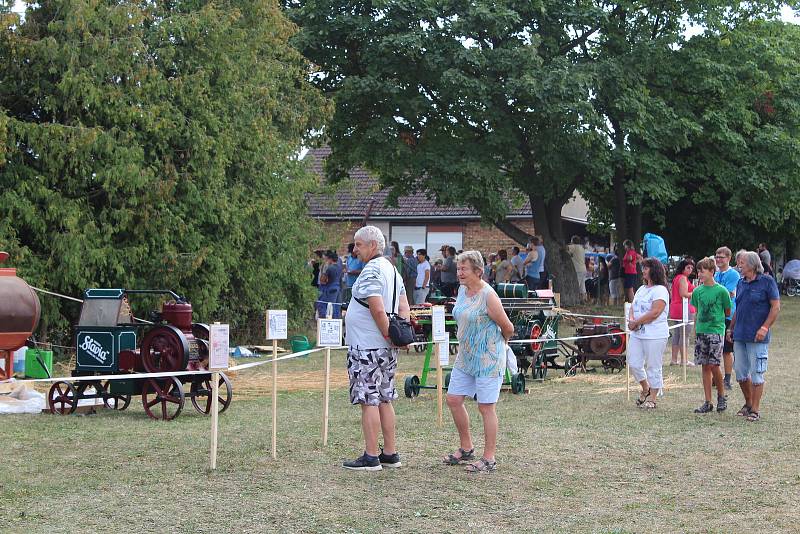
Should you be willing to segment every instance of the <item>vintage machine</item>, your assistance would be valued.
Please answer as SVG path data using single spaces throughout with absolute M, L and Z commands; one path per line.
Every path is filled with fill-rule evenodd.
M 555 361 L 559 354 L 557 341 L 560 316 L 556 309 L 555 296 L 551 290 L 528 291 L 523 284 L 499 284 L 498 289 L 502 304 L 516 330 L 512 339 L 539 339 L 543 341 L 526 344 L 513 343 L 509 344 L 516 355 L 519 369 L 525 374 L 530 369 L 532 378 L 541 380 L 545 378 L 549 369 L 560 369 L 564 368 Z
M 16 268 L 0 268 L 0 360 L 4 360 L 4 365 L 0 367 L 0 380 L 11 378 L 13 369 L 13 352 L 25 345 L 28 339 L 36 328 L 40 317 L 40 303 L 38 297 L 34 291 L 23 279 L 18 277 Z M 5 252 L 0 252 L 0 263 L 5 262 L 10 255 Z
M 87 289 L 75 333 L 76 363 L 72 376 L 83 376 L 142 373 L 172 373 L 188 370 L 207 370 L 209 328 L 204 323 L 192 323 L 192 306 L 186 299 L 168 290 Z M 171 420 L 179 415 L 188 396 L 197 411 L 209 415 L 211 408 L 211 373 L 199 375 L 166 376 L 100 381 L 60 381 L 53 384 L 48 395 L 49 406 L 52 413 L 65 414 L 73 413 L 81 399 L 101 398 L 107 407 L 122 411 L 129 406 L 132 396 L 140 395 L 145 412 L 153 419 Z M 128 299 L 136 295 L 167 295 L 173 298 L 162 304 L 160 311 L 151 313 L 151 321 L 140 321 L 133 317 Z M 220 412 L 226 411 L 232 399 L 232 386 L 225 373 L 220 373 Z M 188 393 L 183 390 L 186 383 L 190 385 Z
M 577 327 L 575 336 L 600 336 L 577 340 L 574 346 L 563 342 L 565 350 L 565 375 L 574 375 L 577 370 L 587 371 L 587 361 L 594 360 L 599 360 L 606 371 L 621 371 L 626 363 L 625 351 L 626 347 L 626 335 L 621 325 L 615 322 L 598 322 L 585 323 Z

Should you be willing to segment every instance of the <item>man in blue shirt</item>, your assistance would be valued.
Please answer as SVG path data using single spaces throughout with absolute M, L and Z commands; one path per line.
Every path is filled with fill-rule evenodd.
M 324 255 L 326 261 L 320 276 L 319 295 L 317 305 L 318 315 L 322 318 L 326 318 L 328 303 L 333 303 L 333 313 L 332 318 L 339 318 L 341 311 L 340 291 L 341 275 L 341 269 L 338 256 L 334 250 L 327 250 Z
M 731 298 L 732 302 L 730 313 L 726 318 L 725 322 L 726 326 L 726 333 L 730 326 L 732 316 L 735 310 L 735 306 L 736 288 L 740 279 L 739 273 L 734 269 L 730 267 L 730 263 L 732 256 L 731 250 L 724 246 L 717 249 L 715 255 L 715 262 L 717 267 L 717 271 L 714 276 L 714 280 L 727 289 Z M 730 380 L 733 367 L 734 356 L 733 351 L 733 343 L 726 338 L 723 349 L 724 375 L 724 386 L 726 390 L 731 390 L 731 385 Z
M 354 252 L 354 243 L 350 243 L 348 246 L 348 254 L 346 258 L 346 268 L 345 270 L 346 278 L 345 282 L 346 286 L 344 294 L 343 302 L 349 302 L 352 292 L 352 288 L 355 283 L 365 264 Z
M 760 420 L 760 401 L 763 394 L 768 358 L 768 346 L 771 337 L 770 330 L 780 311 L 780 299 L 776 281 L 770 276 L 765 275 L 758 254 L 752 251 L 744 251 L 737 254 L 737 263 L 742 275 L 736 290 L 736 308 L 732 318 L 730 329 L 726 336 L 734 342 L 736 376 L 745 399 L 745 404 L 736 415 L 747 417 L 747 421 L 754 422 Z

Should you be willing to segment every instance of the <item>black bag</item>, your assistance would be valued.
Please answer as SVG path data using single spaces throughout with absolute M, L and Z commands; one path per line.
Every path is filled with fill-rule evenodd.
M 393 265 L 394 274 L 393 287 L 393 296 L 391 312 L 387 314 L 389 321 L 388 335 L 393 345 L 400 347 L 406 346 L 413 342 L 415 338 L 412 325 L 409 320 L 403 318 L 395 312 L 397 300 L 397 272 Z M 353 297 L 357 302 L 363 306 L 369 308 L 369 304 L 361 299 Z

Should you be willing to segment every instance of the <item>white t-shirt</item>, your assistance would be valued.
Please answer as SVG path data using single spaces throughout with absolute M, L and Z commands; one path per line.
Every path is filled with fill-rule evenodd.
M 430 274 L 427 283 L 425 283 L 425 271 L 431 271 L 431 264 L 427 261 L 422 262 L 417 264 L 417 275 L 415 283 L 415 287 L 429 286 L 430 284 Z
M 363 349 L 387 348 L 391 346 L 388 340 L 384 339 L 373 318 L 369 309 L 358 302 L 356 298 L 366 301 L 370 296 L 382 296 L 385 311 L 397 313 L 399 309 L 400 295 L 406 294 L 402 277 L 396 270 L 392 262 L 384 257 L 378 257 L 368 262 L 363 268 L 352 288 L 352 296 L 348 306 L 345 321 L 345 338 L 348 346 Z M 396 294 L 394 309 L 392 311 L 393 287 L 393 281 Z
M 666 287 L 661 285 L 654 285 L 650 287 L 643 285 L 636 291 L 632 305 L 633 318 L 638 319 L 650 311 L 655 300 L 660 300 L 664 301 L 665 305 L 661 314 L 653 321 L 644 325 L 639 329 L 632 332 L 631 335 L 641 339 L 663 339 L 669 337 L 668 323 L 667 319 L 669 306 L 669 293 Z

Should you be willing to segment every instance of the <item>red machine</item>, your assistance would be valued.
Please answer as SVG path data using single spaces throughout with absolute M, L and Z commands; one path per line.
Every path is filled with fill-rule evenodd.
M 13 371 L 13 351 L 23 347 L 28 339 L 36 328 L 40 317 L 40 303 L 37 295 L 26 282 L 17 276 L 15 268 L 0 268 L 0 357 L 6 361 L 4 367 L 0 369 L 0 380 L 10 378 Z M 10 255 L 5 252 L 0 252 L 0 263 L 5 262 Z

